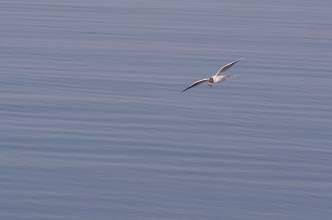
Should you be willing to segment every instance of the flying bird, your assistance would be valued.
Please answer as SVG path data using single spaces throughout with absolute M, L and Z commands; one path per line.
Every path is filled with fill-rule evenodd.
M 235 64 L 240 61 L 240 59 L 235 61 L 234 61 L 225 65 L 221 66 L 213 76 L 199 80 L 193 83 L 182 91 L 183 92 L 184 92 L 190 89 L 203 83 L 207 82 L 209 86 L 212 86 L 225 80 L 230 77 L 232 76 L 230 75 L 226 75 L 225 72 Z

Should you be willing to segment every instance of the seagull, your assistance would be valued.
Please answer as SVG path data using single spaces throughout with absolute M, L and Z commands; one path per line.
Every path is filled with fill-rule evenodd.
M 234 61 L 225 65 L 221 66 L 213 76 L 199 80 L 193 83 L 182 91 L 183 92 L 184 92 L 190 89 L 203 83 L 207 82 L 209 86 L 213 86 L 213 85 L 221 82 L 232 76 L 230 75 L 226 75 L 225 72 L 235 64 L 240 61 L 240 59 L 235 61 Z

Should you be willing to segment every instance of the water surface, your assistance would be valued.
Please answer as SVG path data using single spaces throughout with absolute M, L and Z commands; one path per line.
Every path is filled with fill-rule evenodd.
M 280 1 L 276 2 L 254 1 L 152 1 L 60 0 L 4 1 L 0 2 L 0 118 L 0 219 L 41 219 L 81 220 L 88 219 L 277 219 L 331 219 L 332 215 L 332 97 L 331 53 L 332 18 L 330 1 Z M 242 57 L 246 58 L 229 70 L 237 77 L 217 87 L 200 86 L 182 94 L 181 90 L 193 81 L 214 73 L 218 66 Z

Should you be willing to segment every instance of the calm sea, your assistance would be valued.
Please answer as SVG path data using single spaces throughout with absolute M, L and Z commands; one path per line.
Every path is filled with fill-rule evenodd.
M 277 1 L 217 0 L 199 1 L 123 0 L 119 1 L 97 0 L 0 0 L 0 220 L 94 220 L 98 219 L 131 220 L 214 220 L 218 219 L 251 220 L 293 220 L 332 219 L 332 3 L 328 0 L 283 0 Z M 180 91 L 193 81 L 212 75 L 219 66 L 243 57 L 230 71 L 235 77 L 216 87 L 199 86 L 184 94 Z

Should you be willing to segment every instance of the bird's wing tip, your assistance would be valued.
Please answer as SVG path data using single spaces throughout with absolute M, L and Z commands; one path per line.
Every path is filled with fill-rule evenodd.
M 181 90 L 181 93 L 184 93 L 188 90 L 190 89 L 188 88 Z

